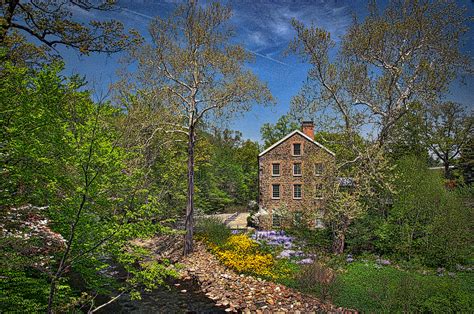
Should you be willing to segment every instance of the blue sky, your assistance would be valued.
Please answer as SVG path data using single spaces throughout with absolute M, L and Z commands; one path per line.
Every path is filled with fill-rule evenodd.
M 233 16 L 231 20 L 236 32 L 235 42 L 239 43 L 255 55 L 255 62 L 249 66 L 259 78 L 267 83 L 277 102 L 273 107 L 256 107 L 251 111 L 229 122 L 229 127 L 241 131 L 245 138 L 260 141 L 260 127 L 267 122 L 274 123 L 282 115 L 288 111 L 291 98 L 299 91 L 305 79 L 309 66 L 300 62 L 293 56 L 284 56 L 283 54 L 294 35 L 289 21 L 294 17 L 306 24 L 313 23 L 328 30 L 337 41 L 343 35 L 351 22 L 353 13 L 362 16 L 366 14 L 367 1 L 358 0 L 320 0 L 310 1 L 288 0 L 225 0 L 233 9 Z M 119 0 L 118 4 L 121 9 L 116 11 L 95 13 L 79 10 L 75 13 L 82 18 L 114 18 L 123 22 L 126 27 L 133 27 L 146 36 L 149 22 L 155 16 L 167 16 L 181 1 L 141 0 Z M 67 75 L 72 73 L 85 75 L 91 86 L 97 89 L 107 89 L 108 85 L 117 79 L 116 72 L 119 67 L 119 55 L 107 56 L 103 55 L 81 56 L 71 50 L 64 50 Z M 448 98 L 458 101 L 468 106 L 474 107 L 474 75 L 466 77 L 463 84 L 459 81 L 452 84 Z M 462 49 L 474 58 L 474 31 L 471 24 L 471 29 L 465 39 L 466 47 Z M 466 5 L 471 16 L 474 12 L 474 3 L 470 1 L 460 1 L 460 5 Z

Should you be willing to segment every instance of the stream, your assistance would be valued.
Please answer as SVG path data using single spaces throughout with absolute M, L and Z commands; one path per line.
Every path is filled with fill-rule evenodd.
M 142 300 L 131 300 L 128 296 L 122 296 L 121 298 L 97 312 L 98 313 L 226 313 L 223 308 L 217 307 L 212 300 L 208 299 L 202 291 L 200 291 L 198 284 L 192 280 L 173 280 L 168 283 L 169 289 L 165 287 L 160 287 L 150 292 L 142 292 Z

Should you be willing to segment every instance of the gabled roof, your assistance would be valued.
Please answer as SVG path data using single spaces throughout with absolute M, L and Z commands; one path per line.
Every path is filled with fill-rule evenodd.
M 258 155 L 260 157 L 279 145 L 295 134 L 298 134 L 302 136 L 314 144 L 318 146 L 326 151 L 333 156 L 336 154 L 321 144 L 299 130 L 294 130 L 283 138 L 269 147 Z

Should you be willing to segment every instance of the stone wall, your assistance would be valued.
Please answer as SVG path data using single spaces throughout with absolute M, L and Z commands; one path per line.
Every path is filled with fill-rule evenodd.
M 259 157 L 259 207 L 267 210 L 271 215 L 280 212 L 285 213 L 281 224 L 287 225 L 294 223 L 305 223 L 313 227 L 318 214 L 322 207 L 324 200 L 316 198 L 316 188 L 318 184 L 324 184 L 325 180 L 330 173 L 335 161 L 334 157 L 325 150 L 298 133 L 296 133 L 263 155 Z M 293 184 L 302 184 L 302 199 L 296 199 L 293 196 Z M 280 184 L 280 199 L 272 199 L 272 184 Z M 302 173 L 300 177 L 293 174 L 293 163 L 301 163 Z M 293 156 L 293 143 L 301 143 L 301 156 Z M 272 176 L 272 163 L 280 163 L 280 176 Z M 315 163 L 322 163 L 325 169 L 322 175 L 315 174 Z M 272 227 L 272 220 L 268 219 L 263 228 L 268 229 Z

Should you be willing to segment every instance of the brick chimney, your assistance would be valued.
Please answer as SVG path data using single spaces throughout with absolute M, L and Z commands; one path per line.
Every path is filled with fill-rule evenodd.
M 302 132 L 306 135 L 312 139 L 314 139 L 314 122 L 312 121 L 303 121 L 302 124 L 301 129 L 302 127 Z

